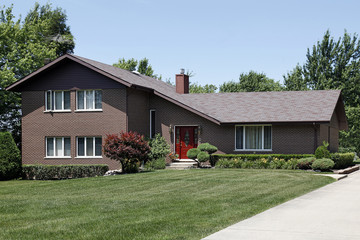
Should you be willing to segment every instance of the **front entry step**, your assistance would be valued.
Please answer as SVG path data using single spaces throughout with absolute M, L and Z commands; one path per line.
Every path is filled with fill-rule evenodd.
M 183 170 L 192 168 L 196 168 L 198 163 L 193 160 L 189 159 L 185 159 L 183 160 L 179 160 L 176 162 L 172 162 L 168 167 L 167 165 L 166 169 L 180 170 Z

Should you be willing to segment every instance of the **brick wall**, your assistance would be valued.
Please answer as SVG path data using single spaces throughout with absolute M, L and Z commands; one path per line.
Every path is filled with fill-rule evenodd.
M 149 93 L 144 91 L 135 90 L 135 89 L 128 88 L 127 90 L 128 98 L 127 102 L 128 116 L 128 130 L 135 131 L 145 136 L 149 136 Z
M 75 112 L 75 100 L 76 91 L 71 91 L 71 112 L 61 113 L 44 113 L 44 91 L 30 91 L 22 93 L 22 105 L 23 109 L 22 128 L 23 129 L 22 136 L 22 156 L 23 164 L 98 164 L 103 163 L 109 165 L 110 169 L 118 169 L 120 164 L 103 156 L 103 158 L 76 158 L 76 136 L 101 136 L 104 138 L 107 133 L 118 133 L 122 130 L 126 131 L 126 89 L 107 89 L 103 91 L 102 112 Z M 57 159 L 59 158 L 46 159 L 45 136 L 71 136 L 71 159 Z

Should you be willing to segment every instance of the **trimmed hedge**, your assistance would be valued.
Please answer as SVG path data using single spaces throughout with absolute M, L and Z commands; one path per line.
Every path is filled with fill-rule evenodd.
M 355 154 L 350 152 L 348 153 L 335 153 L 331 154 L 331 160 L 333 160 L 335 164 L 334 167 L 334 169 L 341 169 L 349 167 L 354 165 L 353 160 L 354 162 Z
M 212 156 L 216 162 L 217 161 L 220 159 L 245 159 L 249 161 L 253 161 L 259 159 L 265 158 L 266 159 L 272 158 L 285 159 L 283 160 L 298 159 L 303 158 L 314 157 L 314 155 L 312 154 L 213 154 Z
M 40 164 L 36 165 L 22 165 L 22 175 L 23 179 L 34 180 L 43 180 L 64 179 L 70 179 L 88 177 L 103 176 L 109 169 L 108 165 L 101 164 L 95 165 L 43 165 Z
M 6 180 L 20 177 L 21 171 L 21 156 L 20 152 L 13 139 L 12 135 L 8 132 L 0 132 L 0 180 Z

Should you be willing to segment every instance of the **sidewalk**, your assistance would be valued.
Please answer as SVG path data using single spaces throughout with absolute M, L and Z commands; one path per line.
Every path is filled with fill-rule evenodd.
M 237 239 L 246 240 L 304 240 L 302 239 L 311 240 L 315 239 L 328 240 L 337 239 L 356 240 L 360 240 L 360 171 L 357 171 L 342 180 L 333 183 L 307 194 L 270 209 L 257 215 L 226 228 L 203 239 L 204 240 L 233 240 Z

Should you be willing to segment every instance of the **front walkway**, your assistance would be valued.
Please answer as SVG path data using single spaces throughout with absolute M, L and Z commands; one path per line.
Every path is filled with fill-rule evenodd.
M 302 239 L 310 240 L 314 239 L 321 240 L 343 239 L 350 240 L 360 240 L 360 171 L 357 171 L 340 181 L 335 182 L 312 192 L 292 200 L 247 219 L 240 222 L 207 237 L 203 240 L 233 240 L 237 239 L 246 240 L 304 240 Z

